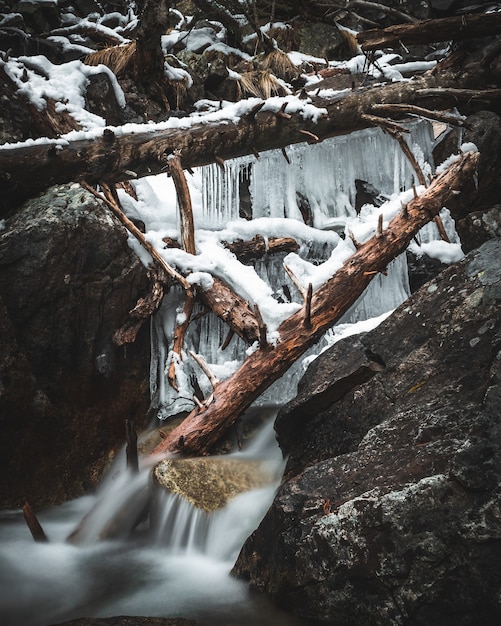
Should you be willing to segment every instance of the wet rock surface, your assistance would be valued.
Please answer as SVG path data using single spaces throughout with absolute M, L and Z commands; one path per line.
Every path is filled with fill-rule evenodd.
M 211 458 L 181 459 L 167 459 L 161 462 L 155 467 L 153 474 L 156 484 L 168 492 L 180 495 L 195 506 L 208 512 L 225 507 L 230 499 L 243 492 L 271 484 L 275 477 L 271 465 L 268 469 L 264 462 L 229 458 Z
M 109 213 L 77 185 L 50 189 L 39 198 L 26 203 L 13 217 L 5 221 L 5 229 L 0 232 L 0 330 L 2 349 L 0 356 L 0 423 L 2 431 L 0 453 L 2 473 L 9 478 L 2 481 L 0 500 L 3 506 L 19 506 L 25 497 L 33 504 L 58 502 L 88 490 L 97 482 L 112 450 L 124 442 L 125 418 L 143 420 L 149 403 L 148 365 L 149 359 L 149 337 L 146 329 L 126 352 L 112 343 L 113 332 L 125 322 L 128 312 L 148 287 L 144 268 L 127 244 L 126 234 Z M 24 464 L 30 458 L 29 472 Z
M 351 341 L 341 342 L 319 356 L 314 369 L 307 373 L 298 397 L 282 410 L 277 421 L 277 436 L 288 458 L 285 478 L 269 513 L 243 547 L 234 572 L 301 616 L 332 624 L 495 624 L 501 618 L 501 574 L 497 565 L 501 556 L 501 378 L 499 301 L 501 297 L 501 240 L 490 240 L 460 263 L 451 267 L 420 289 L 377 329 Z M 328 407 L 305 412 L 309 397 L 318 397 L 321 371 L 327 372 L 334 387 L 339 386 L 334 369 L 351 353 L 355 362 L 365 350 L 385 364 L 365 382 L 356 383 Z

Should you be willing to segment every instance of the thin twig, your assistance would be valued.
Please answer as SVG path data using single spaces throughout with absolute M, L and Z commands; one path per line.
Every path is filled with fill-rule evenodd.
M 189 353 L 197 363 L 207 377 L 213 389 L 219 384 L 219 380 L 211 370 L 207 362 L 203 356 L 195 353 L 190 350 Z
M 306 296 L 306 291 L 304 287 L 301 283 L 297 276 L 296 276 L 291 268 L 289 268 L 284 262 L 283 266 L 285 271 L 291 280 L 294 285 L 301 295 L 303 299 L 304 300 Z

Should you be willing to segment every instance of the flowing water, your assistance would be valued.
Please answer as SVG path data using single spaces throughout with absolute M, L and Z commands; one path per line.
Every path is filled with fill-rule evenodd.
M 144 504 L 143 495 L 148 492 L 149 473 L 147 467 L 135 477 L 124 470 L 122 457 L 109 472 L 96 495 L 81 498 L 40 514 L 39 518 L 50 543 L 34 543 L 20 511 L 4 511 L 0 516 L 0 625 L 5 626 L 44 626 L 84 616 L 103 617 L 121 615 L 135 615 L 169 617 L 181 616 L 198 620 L 201 624 L 284 625 L 300 625 L 300 621 L 277 610 L 263 598 L 249 591 L 246 584 L 231 577 L 230 572 L 245 538 L 256 528 L 271 502 L 277 484 L 243 493 L 231 500 L 227 507 L 208 515 L 177 496 L 164 496 L 153 530 L 145 521 L 129 535 L 99 542 L 98 537 L 126 502 L 129 513 L 138 514 Z M 282 469 L 282 458 L 274 438 L 271 419 L 266 424 L 250 446 L 234 456 L 243 460 L 260 459 L 268 465 L 272 464 L 278 478 Z M 97 510 L 95 519 L 76 545 L 66 540 L 88 512 Z

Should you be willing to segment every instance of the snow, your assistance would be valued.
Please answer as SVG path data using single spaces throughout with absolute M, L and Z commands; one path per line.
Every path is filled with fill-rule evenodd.
M 447 170 L 454 163 L 460 160 L 463 154 L 470 152 L 477 152 L 478 150 L 477 146 L 472 142 L 469 142 L 460 144 L 459 152 L 458 154 L 454 154 L 449 157 L 441 164 L 436 167 L 435 173 L 440 174 Z
M 345 96 L 351 93 L 351 89 L 348 88 L 340 90 L 330 89 L 322 89 L 320 88 L 314 91 L 307 91 L 308 95 L 330 100 L 336 100 L 341 99 Z M 310 86 L 320 81 L 312 81 L 307 85 Z
M 187 36 L 183 37 L 183 41 L 187 49 L 191 51 L 199 54 L 213 44 L 219 43 L 215 30 L 209 27 L 201 28 L 194 29 L 187 34 Z
M 252 59 L 251 55 L 248 54 L 237 48 L 235 48 L 221 42 L 215 42 L 210 45 L 205 52 L 210 52 L 221 53 L 227 56 L 233 55 L 242 59 L 246 61 L 251 61 Z
M 233 55 L 244 60 L 250 61 L 252 57 L 241 50 L 228 45 L 221 40 L 225 30 L 218 32 L 214 29 L 210 27 L 204 27 L 187 31 L 178 29 L 174 29 L 167 34 L 161 37 L 161 43 L 164 54 L 168 54 L 172 52 L 175 46 L 183 46 L 188 50 L 197 54 L 213 52 L 221 53 L 227 56 Z
M 113 73 L 109 68 L 103 65 L 89 66 L 77 60 L 60 65 L 52 64 L 44 55 L 14 58 L 7 61 L 0 61 L 0 65 L 5 71 L 18 88 L 18 92 L 28 98 L 33 105 L 39 110 L 45 110 L 47 99 L 52 99 L 58 103 L 57 110 L 61 111 L 65 110 L 86 130 L 100 134 L 105 124 L 105 119 L 86 110 L 85 96 L 86 88 L 90 76 L 104 73 L 108 75 L 115 92 L 115 95 L 120 106 L 125 106 L 125 97 Z M 42 137 L 40 140 L 29 140 L 15 144 L 4 144 L 2 148 L 11 146 L 30 145 L 37 143 L 55 143 Z M 65 144 L 64 136 L 56 143 Z
M 186 84 L 186 88 L 190 88 L 193 84 L 193 80 L 190 74 L 185 70 L 181 68 L 177 68 L 172 66 L 166 61 L 164 61 L 165 74 L 169 80 L 174 81 L 182 81 Z
M 464 256 L 460 243 L 449 243 L 441 240 L 437 240 L 432 242 L 417 244 L 413 242 L 409 245 L 409 250 L 419 258 L 425 255 L 438 260 L 445 264 L 450 264 L 460 261 Z
M 437 61 L 409 61 L 404 63 L 397 63 L 392 66 L 394 69 L 402 74 L 415 74 L 421 72 L 425 72 L 432 69 L 437 65 Z
M 305 54 L 298 51 L 292 51 L 287 54 L 289 58 L 294 65 L 299 66 L 310 63 L 317 64 L 322 66 L 326 66 L 326 62 L 325 58 L 316 57 L 311 55 Z
M 93 31 L 98 32 L 105 36 L 110 38 L 117 43 L 129 43 L 130 39 L 123 37 L 115 30 L 97 22 L 89 19 L 79 19 L 77 23 L 71 26 L 68 26 L 63 29 L 65 35 L 75 33 L 79 33 L 88 28 L 91 32 Z M 56 29 L 51 32 L 55 35 L 59 35 L 58 29 Z M 97 13 L 96 18 L 100 19 L 100 17 Z
M 55 43 L 59 45 L 64 52 L 74 52 L 80 54 L 90 54 L 95 51 L 87 46 L 75 43 L 71 41 L 65 36 L 50 36 L 46 39 Z

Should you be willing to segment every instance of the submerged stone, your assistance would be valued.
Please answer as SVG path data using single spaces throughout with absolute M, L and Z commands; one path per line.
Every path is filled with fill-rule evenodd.
M 162 488 L 172 493 L 177 494 L 185 498 L 195 506 L 208 512 L 223 508 L 230 499 L 243 492 L 269 485 L 275 477 L 271 467 L 261 461 L 231 458 L 213 457 L 211 458 L 177 459 L 167 459 L 160 462 L 155 468 L 153 474 L 155 482 Z

